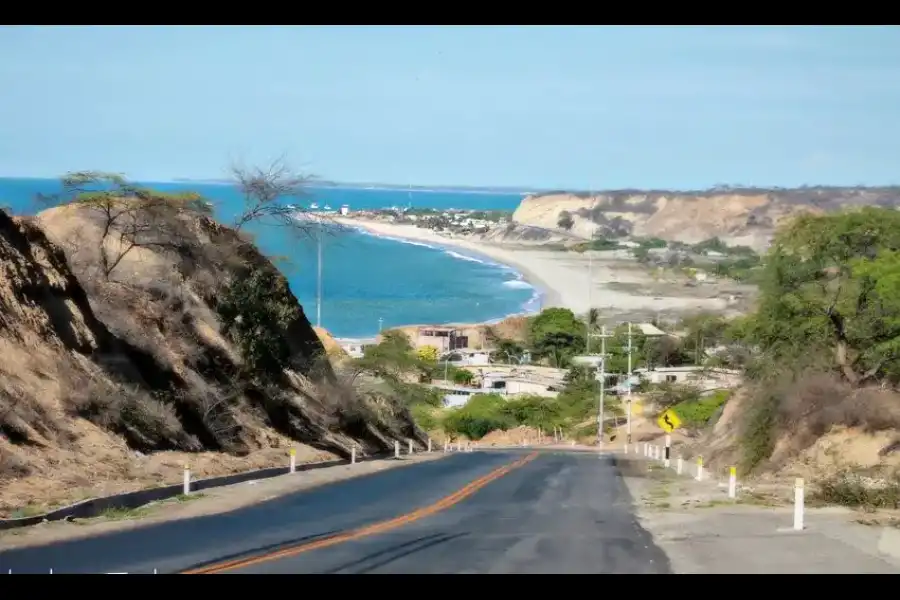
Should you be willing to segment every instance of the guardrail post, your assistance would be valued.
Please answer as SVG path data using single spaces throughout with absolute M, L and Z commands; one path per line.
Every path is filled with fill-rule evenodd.
M 676 472 L 679 476 L 680 475 L 682 474 L 683 466 L 683 458 L 680 456 L 678 456 L 676 462 Z
M 414 452 L 413 440 L 409 438 L 408 443 L 408 454 L 412 455 Z
M 804 480 L 800 478 L 795 479 L 794 494 L 794 502 L 793 525 L 793 530 L 804 530 L 804 505 L 805 501 L 804 496 Z
M 703 481 L 703 459 L 700 455 L 697 459 L 697 468 L 696 481 Z
M 290 465 L 289 472 L 293 474 L 296 472 L 296 448 L 291 448 L 289 452 L 290 456 Z
M 351 450 L 351 465 L 355 465 L 356 463 L 356 447 L 352 447 Z
M 190 495 L 190 478 L 191 480 L 189 465 L 188 463 L 184 463 L 183 474 L 183 495 Z
M 394 454 L 396 459 L 400 459 L 400 448 L 399 441 L 395 440 L 394 443 Z
M 427 452 L 430 453 L 432 452 L 432 439 L 429 437 L 427 441 Z
M 729 498 L 734 499 L 736 496 L 736 467 L 732 466 L 729 471 L 728 496 Z

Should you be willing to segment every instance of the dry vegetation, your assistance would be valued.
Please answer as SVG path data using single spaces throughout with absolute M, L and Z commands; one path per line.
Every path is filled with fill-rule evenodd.
M 196 195 L 169 195 L 134 186 L 120 177 L 98 173 L 75 173 L 64 180 L 64 194 L 35 218 L 12 218 L 0 211 L 0 433 L 0 516 L 104 494 L 177 481 L 182 462 L 188 461 L 199 477 L 283 464 L 289 446 L 297 446 L 300 461 L 349 455 L 352 445 L 369 454 L 389 448 L 394 437 L 422 439 L 406 408 L 393 398 L 360 393 L 331 368 L 322 345 L 284 279 L 246 234 L 213 221 L 209 205 Z M 268 169 L 234 169 L 236 184 L 246 197 L 245 211 L 234 222 L 238 229 L 272 225 L 288 228 L 301 239 L 321 232 L 323 223 L 291 218 L 279 199 L 300 193 L 304 180 L 279 163 Z

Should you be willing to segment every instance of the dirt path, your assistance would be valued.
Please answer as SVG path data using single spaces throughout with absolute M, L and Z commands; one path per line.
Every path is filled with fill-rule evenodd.
M 147 505 L 133 510 L 111 511 L 99 517 L 70 522 L 56 521 L 19 529 L 0 531 L 0 545 L 4 549 L 37 545 L 92 536 L 165 522 L 227 512 L 294 492 L 381 471 L 439 459 L 450 455 L 442 453 L 409 455 L 398 461 L 391 458 L 350 465 L 343 465 L 216 488 L 197 493 Z

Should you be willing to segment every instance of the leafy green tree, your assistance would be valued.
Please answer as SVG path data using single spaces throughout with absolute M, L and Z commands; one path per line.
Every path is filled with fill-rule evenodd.
M 572 357 L 585 347 L 584 326 L 575 316 L 571 310 L 562 308 L 547 308 L 531 320 L 529 330 L 530 345 L 537 354 L 550 360 L 553 365 L 559 367 L 567 365 Z
M 900 382 L 900 261 L 896 255 L 900 245 L 900 211 L 866 206 L 856 211 L 818 216 L 806 215 L 797 219 L 786 229 L 778 233 L 766 258 L 758 310 L 740 332 L 761 350 L 768 364 L 800 368 L 804 365 L 830 365 L 854 385 L 875 378 L 886 378 Z

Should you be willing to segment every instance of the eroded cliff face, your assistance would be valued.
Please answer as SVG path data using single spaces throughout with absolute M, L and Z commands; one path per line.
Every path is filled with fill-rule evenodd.
M 70 207 L 51 209 L 32 219 L 14 218 L 0 212 L 0 516 L 32 503 L 43 505 L 178 481 L 182 462 L 189 462 L 198 478 L 285 463 L 289 447 L 297 447 L 300 461 L 347 456 L 354 445 L 369 453 L 387 449 L 395 438 L 422 437 L 405 410 L 380 411 L 339 382 L 327 362 L 324 347 L 292 294 L 286 292 L 294 308 L 280 340 L 289 350 L 288 366 L 277 376 L 263 379 L 248 373 L 241 352 L 226 331 L 216 308 L 226 286 L 252 269 L 268 269 L 284 280 L 265 257 L 231 231 L 204 217 L 182 218 L 179 231 L 185 242 L 177 253 L 144 246 L 127 251 L 109 278 L 98 267 L 102 224 L 88 208 Z M 114 237 L 104 242 L 115 247 Z
M 592 235 L 653 237 L 693 244 L 716 236 L 732 245 L 746 245 L 759 250 L 767 246 L 776 228 L 783 220 L 803 212 L 821 212 L 862 205 L 900 206 L 900 188 L 815 188 L 766 190 L 750 189 L 721 189 L 693 193 L 625 191 L 608 192 L 591 195 L 558 193 L 526 197 L 514 214 L 513 220 L 518 227 L 539 228 L 566 233 L 581 239 L 588 239 Z

